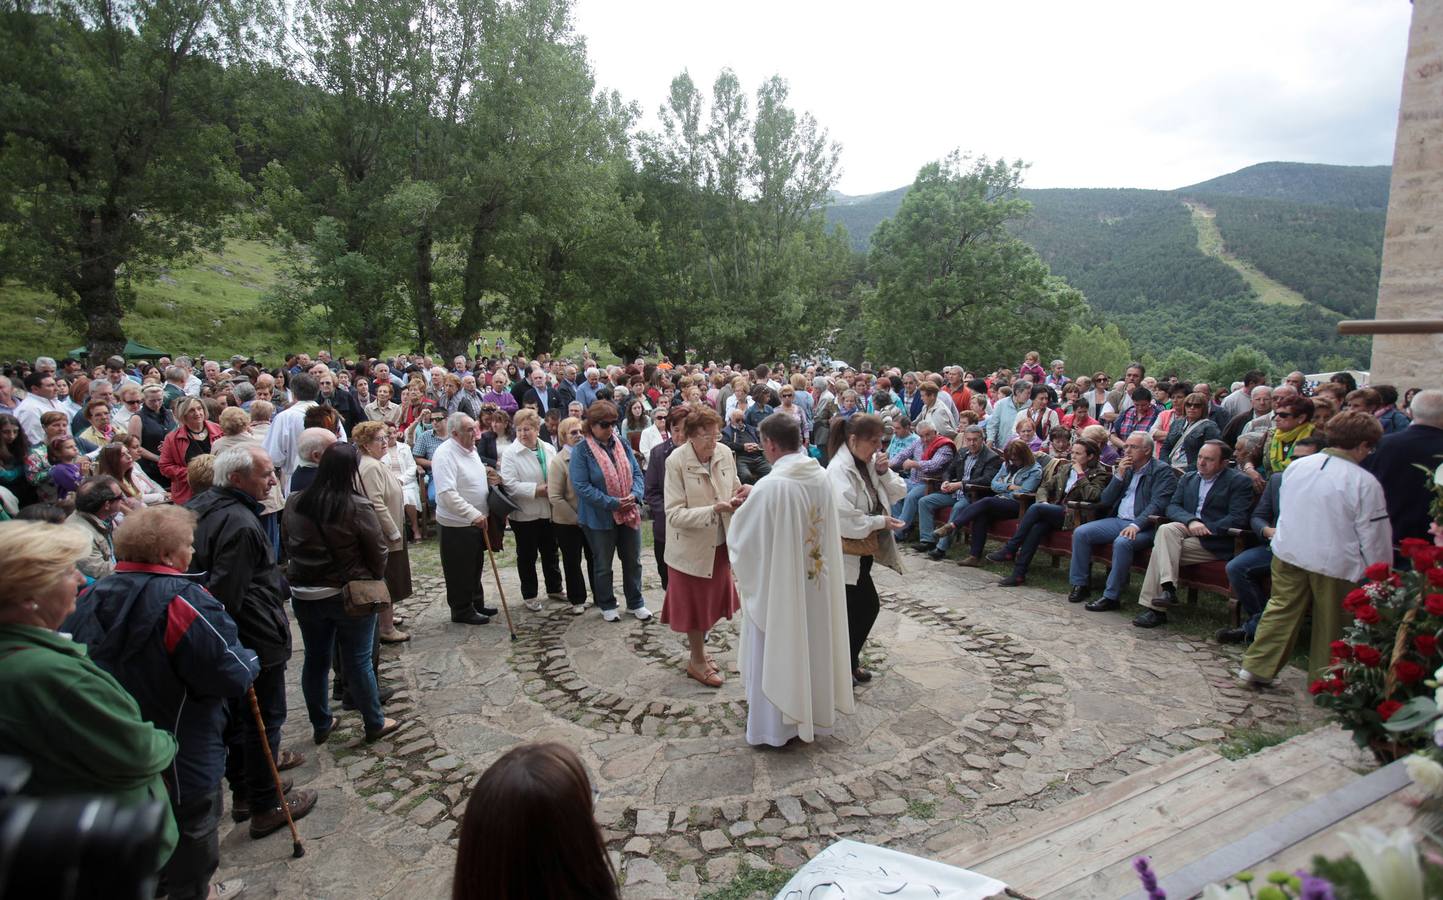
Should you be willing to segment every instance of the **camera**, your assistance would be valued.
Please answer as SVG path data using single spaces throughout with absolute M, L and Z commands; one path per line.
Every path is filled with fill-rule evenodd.
M 28 763 L 16 757 L 0 756 L 0 898 L 7 900 L 84 900 L 88 898 L 132 898 L 146 900 L 155 896 L 159 851 L 166 808 L 160 801 L 122 808 L 113 797 L 101 795 L 84 796 L 28 797 L 20 794 L 32 771 Z

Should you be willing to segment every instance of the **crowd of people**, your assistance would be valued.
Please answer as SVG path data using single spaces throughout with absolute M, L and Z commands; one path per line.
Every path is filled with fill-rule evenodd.
M 1001 586 L 1023 585 L 1043 543 L 1059 531 L 1070 536 L 1069 600 L 1097 613 L 1122 607 L 1133 561 L 1148 552 L 1135 627 L 1165 626 L 1188 565 L 1222 559 L 1244 620 L 1216 639 L 1248 645 L 1239 678 L 1260 685 L 1277 678 L 1311 611 L 1313 670 L 1321 669 L 1341 628 L 1341 598 L 1403 538 L 1434 539 L 1425 475 L 1443 458 L 1443 391 L 1357 385 L 1347 372 L 1316 384 L 1294 371 L 1273 385 L 1261 371 L 1224 386 L 1149 376 L 1141 365 L 1075 376 L 1032 353 L 1014 370 L 734 366 L 638 359 L 623 365 L 518 356 L 336 360 L 324 351 L 267 369 L 251 359 L 39 360 L 8 365 L 0 379 L 0 521 L 0 610 L 0 686 L 13 701 L 0 710 L 0 751 L 30 760 L 36 794 L 102 792 L 129 802 L 164 799 L 172 813 L 162 843 L 161 888 L 174 897 L 228 896 L 235 885 L 212 885 L 223 809 L 259 839 L 312 810 L 318 795 L 275 778 L 305 758 L 281 742 L 293 616 L 305 646 L 300 681 L 315 745 L 325 744 L 337 722 L 331 699 L 359 712 L 367 741 L 400 727 L 384 710 L 391 692 L 378 678 L 380 644 L 409 641 L 398 605 L 412 595 L 409 553 L 418 541 L 437 540 L 451 623 L 481 627 L 498 613 L 485 599 L 484 561 L 511 536 L 524 607 L 541 614 L 547 600 L 618 622 L 617 564 L 626 613 L 649 621 L 640 557 L 648 518 L 664 597 L 660 622 L 686 638 L 686 677 L 713 689 L 726 683 L 706 638 L 742 610 L 749 743 L 777 745 L 826 733 L 851 708 L 851 687 L 873 679 L 861 656 L 880 609 L 873 564 L 903 572 L 904 548 L 943 562 L 966 534 L 960 565 L 1010 564 Z M 546 770 L 559 804 L 590 785 L 573 753 L 554 747 L 507 754 L 472 793 L 521 810 L 518 765 Z M 490 853 L 516 839 L 468 817 L 461 848 Z M 1112 566 L 1095 597 L 1091 558 L 1110 545 Z M 503 877 L 471 863 L 456 889 Z M 1009 540 L 987 553 L 989 531 L 1017 519 Z

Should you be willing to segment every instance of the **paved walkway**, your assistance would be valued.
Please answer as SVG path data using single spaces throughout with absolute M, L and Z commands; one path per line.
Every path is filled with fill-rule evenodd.
M 683 676 L 684 639 L 656 621 L 605 623 L 594 610 L 573 618 L 559 602 L 536 614 L 522 608 L 515 573 L 503 560 L 503 578 L 521 639 L 512 644 L 502 622 L 476 628 L 449 624 L 433 543 L 413 549 L 418 594 L 406 604 L 414 639 L 398 651 L 387 648 L 383 672 L 402 688 L 387 712 L 408 723 L 392 740 L 368 746 L 359 740 L 360 718 L 347 712 L 328 746 L 313 748 L 299 691 L 300 639 L 291 666 L 291 714 L 285 740 L 310 758 L 295 774 L 297 784 L 320 789 L 320 804 L 299 826 L 309 854 L 293 861 L 285 832 L 253 842 L 241 827 L 222 826 L 222 877 L 245 877 L 248 897 L 349 897 L 434 898 L 448 896 L 456 832 L 470 782 L 503 751 L 521 741 L 557 740 L 579 750 L 602 794 L 596 811 L 629 897 L 697 897 L 728 883 L 740 868 L 794 867 L 841 835 L 927 855 L 970 842 L 1032 810 L 1050 807 L 1238 728 L 1277 727 L 1319 719 L 1295 671 L 1284 688 L 1255 693 L 1230 681 L 1237 653 L 1162 629 L 1140 632 L 1121 615 L 1087 613 L 1049 590 L 997 588 L 995 574 L 906 556 L 907 576 L 876 569 L 884 604 L 867 653 L 877 678 L 857 690 L 857 709 L 829 739 L 776 751 L 749 748 L 741 737 L 746 713 L 736 669 L 737 628 L 725 622 L 712 633 L 711 648 L 730 677 L 723 689 L 712 691 Z M 653 612 L 660 610 L 662 594 L 647 550 L 646 592 Z

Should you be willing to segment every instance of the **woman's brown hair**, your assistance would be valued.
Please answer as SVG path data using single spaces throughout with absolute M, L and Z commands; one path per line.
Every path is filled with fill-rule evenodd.
M 506 900 L 583 897 L 613 900 L 619 896 L 615 877 L 595 816 L 591 781 L 575 752 L 555 742 L 516 746 L 491 765 L 476 783 L 468 801 L 460 833 L 452 893 L 453 900 Z
M 720 430 L 722 426 L 721 415 L 709 406 L 699 405 L 687 413 L 684 425 L 684 436 L 688 438 L 714 427 Z
M 616 421 L 620 418 L 616 405 L 609 400 L 594 400 L 586 409 L 584 416 L 588 429 L 598 423 L 605 421 Z
M 1003 455 L 1005 460 L 1012 468 L 1014 472 L 1032 466 L 1036 460 L 1035 455 L 1026 442 L 1014 440 L 1005 447 Z

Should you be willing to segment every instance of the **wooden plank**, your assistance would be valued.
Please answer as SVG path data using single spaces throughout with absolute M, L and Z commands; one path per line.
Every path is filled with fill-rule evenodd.
M 1168 896 L 1189 897 L 1198 889 L 1188 890 L 1186 877 L 1180 877 L 1192 861 L 1208 855 L 1213 848 L 1230 842 L 1235 836 L 1256 831 L 1263 823 L 1273 823 L 1317 799 L 1320 784 L 1329 784 L 1354 777 L 1352 772 L 1334 763 L 1326 763 L 1318 768 L 1304 772 L 1275 787 L 1216 814 L 1186 830 L 1135 834 L 1122 849 L 1126 851 L 1121 859 L 1083 878 L 1073 878 L 1064 870 L 1055 881 L 1033 886 L 1037 896 L 1076 897 L 1118 897 L 1137 890 L 1140 886 L 1131 861 L 1139 856 L 1149 856 Z
M 975 843 L 945 851 L 936 857 L 939 861 L 965 868 L 971 868 L 1017 846 L 1037 839 L 1153 789 L 1185 774 L 1221 762 L 1222 758 L 1210 748 L 1198 747 L 1178 755 L 1159 765 L 1124 777 L 1075 799 L 1048 810 L 1038 811 L 1021 822 Z
M 1443 333 L 1443 320 L 1433 319 L 1387 319 L 1383 320 L 1343 320 L 1338 323 L 1339 334 L 1346 335 L 1354 334 L 1365 335 L 1390 334 L 1430 334 Z
M 1348 849 L 1339 836 L 1344 833 L 1356 833 L 1364 827 L 1374 827 L 1386 832 L 1410 825 L 1417 809 L 1402 800 L 1405 790 L 1388 795 L 1374 803 L 1343 819 L 1327 829 L 1251 866 L 1253 871 L 1265 874 L 1277 870 L 1290 872 L 1309 867 L 1314 856 L 1319 855 L 1334 858 L 1347 855 Z
M 1259 863 L 1324 832 L 1334 833 L 1339 822 L 1406 787 L 1409 782 L 1402 760 L 1366 775 L 1348 780 L 1349 771 L 1345 770 L 1332 783 L 1343 782 L 1342 786 L 1319 797 L 1293 812 L 1161 878 L 1161 886 L 1171 897 L 1191 897 L 1209 883 L 1222 882 L 1236 872 L 1253 868 Z M 1144 894 L 1139 890 L 1128 899 L 1143 898 Z
M 1135 835 L 1144 834 L 1157 841 L 1169 834 L 1191 828 L 1293 778 L 1329 764 L 1306 746 L 1290 747 L 1284 743 L 1264 761 L 1260 755 L 1247 764 L 1231 764 L 1225 761 L 1188 773 L 1083 820 L 979 864 L 969 864 L 965 867 L 999 878 L 1024 893 L 1037 895 L 1040 887 L 1054 882 L 1054 873 L 1065 872 L 1069 881 L 1127 858 L 1136 843 Z

